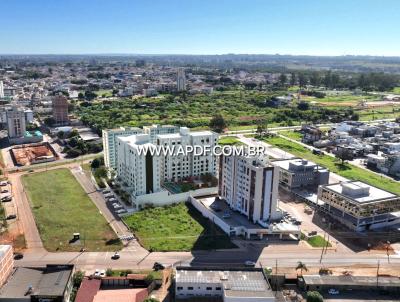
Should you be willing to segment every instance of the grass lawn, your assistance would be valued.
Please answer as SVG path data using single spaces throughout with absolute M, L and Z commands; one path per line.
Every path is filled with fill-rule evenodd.
M 289 138 L 293 139 L 297 141 L 301 141 L 303 135 L 299 132 L 292 131 L 288 130 L 284 131 L 281 131 L 278 133 Z
M 400 87 L 396 87 L 393 89 L 393 93 L 400 94 Z
M 220 138 L 218 143 L 220 144 L 218 145 L 235 145 L 239 146 L 244 144 L 240 141 L 239 141 L 237 137 L 233 136 L 225 136 Z
M 309 245 L 310 244 L 313 247 L 321 247 L 319 248 L 326 247 L 331 247 L 331 244 L 321 236 L 320 235 L 316 235 L 311 237 L 306 240 Z M 304 238 L 305 241 L 305 237 L 301 236 Z
M 236 246 L 230 241 L 229 237 L 210 221 L 202 216 L 193 206 L 189 204 L 180 203 L 178 204 L 164 207 L 148 208 L 123 219 L 138 238 L 140 242 L 146 249 L 154 251 L 178 251 L 201 250 L 235 248 Z
M 319 156 L 314 154 L 308 149 L 299 144 L 292 142 L 280 137 L 274 137 L 270 138 L 266 138 L 265 141 L 270 144 L 275 146 L 292 154 L 295 156 L 307 159 L 329 169 L 330 171 L 352 180 L 358 180 L 379 188 L 392 192 L 396 194 L 400 194 L 400 183 L 390 179 L 381 176 L 371 171 L 366 170 L 347 163 L 342 165 L 340 161 L 330 156 L 326 155 Z
M 49 251 L 77 251 L 84 247 L 89 251 L 111 251 L 118 250 L 122 246 L 120 241 L 109 226 L 104 218 L 68 169 L 56 169 L 50 171 L 24 175 L 22 179 L 23 184 L 29 198 L 40 234 L 45 248 Z M 75 232 L 81 233 L 81 241 L 72 245 L 69 242 Z

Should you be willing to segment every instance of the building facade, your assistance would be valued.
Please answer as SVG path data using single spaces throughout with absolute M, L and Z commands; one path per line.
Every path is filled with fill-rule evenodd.
M 25 135 L 26 129 L 25 113 L 23 109 L 17 106 L 12 106 L 12 108 L 6 112 L 7 122 L 8 137 L 12 140 L 13 139 L 22 137 Z
M 195 132 L 191 133 L 189 129 L 185 127 L 181 127 L 179 133 L 161 134 L 157 135 L 154 143 L 150 134 L 139 134 L 125 137 L 117 136 L 117 179 L 121 180 L 134 197 L 161 191 L 161 187 L 164 182 L 176 182 L 188 177 L 195 177 L 209 173 L 215 176 L 216 172 L 216 157 L 210 152 L 206 154 L 198 155 L 192 153 L 186 154 L 179 153 L 180 148 L 185 148 L 186 146 L 207 145 L 211 148 L 217 144 L 218 136 L 215 132 L 207 131 Z M 174 152 L 161 152 L 152 154 L 145 150 L 173 150 Z
M 103 149 L 105 166 L 110 169 L 117 169 L 117 155 L 118 157 L 117 148 L 117 137 L 123 137 L 142 133 L 143 130 L 139 128 L 121 127 L 119 128 L 102 130 Z
M 184 68 L 179 68 L 177 74 L 177 90 L 180 91 L 185 91 L 186 89 L 186 80 Z
M 316 188 L 320 185 L 323 185 L 329 183 L 329 170 L 318 165 L 312 162 L 302 159 L 289 159 L 285 160 L 276 160 L 271 163 L 279 168 L 279 184 L 281 188 L 290 191 L 297 190 L 305 188 Z
M 357 231 L 361 231 L 389 226 L 400 222 L 400 196 L 394 194 L 369 185 L 358 181 L 349 181 L 339 183 L 320 186 L 318 190 L 318 199 L 323 202 L 322 208 L 333 217 L 350 228 Z
M 230 208 L 241 213 L 254 223 L 265 223 L 280 218 L 279 212 L 277 210 L 278 178 L 278 168 L 270 164 L 269 160 L 263 157 L 259 158 L 244 156 L 220 156 L 219 171 L 219 196 L 229 204 Z
M 54 120 L 56 125 L 66 125 L 69 123 L 68 112 L 68 101 L 66 97 L 62 95 L 57 95 L 53 97 L 52 102 L 52 112 Z
M 110 129 L 102 130 L 102 135 L 104 155 L 105 165 L 107 168 L 115 170 L 117 169 L 117 162 L 118 158 L 117 145 L 117 137 L 125 137 L 133 135 L 140 134 L 144 133 L 150 135 L 150 140 L 153 144 L 156 140 L 157 135 L 162 134 L 170 134 L 179 132 L 179 127 L 170 125 L 152 125 L 143 127 L 143 129 L 135 127 L 122 127 L 114 129 Z
M 13 249 L 11 245 L 0 245 L 0 289 L 7 280 L 8 278 L 11 274 L 13 270 L 14 265 L 14 261 L 13 257 L 14 257 L 13 253 Z

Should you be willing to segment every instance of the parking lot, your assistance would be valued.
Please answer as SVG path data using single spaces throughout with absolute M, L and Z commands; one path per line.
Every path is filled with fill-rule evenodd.
M 1 181 L 0 184 L 0 199 L 2 203 L 5 210 L 7 222 L 8 225 L 12 225 L 15 221 L 17 217 L 17 209 L 14 203 L 13 204 L 12 191 L 12 186 L 10 182 L 6 181 Z

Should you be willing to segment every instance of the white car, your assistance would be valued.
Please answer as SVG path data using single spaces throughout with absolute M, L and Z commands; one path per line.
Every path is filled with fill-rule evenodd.
M 122 208 L 122 206 L 118 204 L 117 205 L 113 205 L 114 209 Z
M 248 267 L 255 267 L 256 265 L 257 264 L 253 261 L 247 260 L 249 261 L 245 261 L 244 265 Z
M 339 290 L 335 289 L 329 289 L 328 293 L 331 295 L 338 295 L 339 294 Z
M 118 214 L 126 213 L 127 211 L 124 209 L 121 209 L 114 211 Z
M 106 272 L 107 271 L 103 270 L 96 269 L 94 275 L 94 276 L 99 277 L 105 277 L 106 273 Z

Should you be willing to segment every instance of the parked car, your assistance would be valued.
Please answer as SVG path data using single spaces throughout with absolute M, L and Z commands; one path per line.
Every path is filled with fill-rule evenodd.
M 4 202 L 8 202 L 12 201 L 12 197 L 11 196 L 8 196 L 1 198 L 1 201 Z
M 318 149 L 313 149 L 312 153 L 315 155 L 322 155 L 322 151 Z
M 14 214 L 10 214 L 12 215 L 9 215 L 5 218 L 8 220 L 16 219 L 17 216 Z
M 231 214 L 229 213 L 224 213 L 222 217 L 225 219 L 227 219 L 231 217 Z
M 113 204 L 114 209 L 118 209 L 123 207 L 122 206 L 118 204 L 114 205 Z
M 331 295 L 338 295 L 339 294 L 339 290 L 335 289 L 331 288 L 333 289 L 329 289 L 328 293 Z
M 2 181 L 1 183 L 0 181 L 0 186 L 7 186 L 8 182 L 7 184 L 7 181 Z
M 257 264 L 253 261 L 247 260 L 249 261 L 245 261 L 244 265 L 248 267 L 255 267 L 256 265 Z
M 110 258 L 113 260 L 118 260 L 120 258 L 120 254 L 117 252 L 115 252 L 113 256 Z
M 10 192 L 6 189 L 2 190 L 1 189 L 1 193 L 5 194 L 3 193 L 7 193 Z
M 23 254 L 19 253 L 14 253 L 14 258 L 13 256 L 14 260 L 19 260 L 23 259 Z
M 106 273 L 105 270 L 102 270 L 96 269 L 94 275 L 94 276 L 99 277 L 105 277 Z
M 124 209 L 121 209 L 114 211 L 118 214 L 126 213 L 127 211 Z
M 112 192 L 108 189 L 104 189 L 103 192 L 104 194 L 108 194 Z
M 154 270 L 156 271 L 165 269 L 165 266 L 162 264 L 158 262 L 155 262 L 153 266 L 153 270 Z

